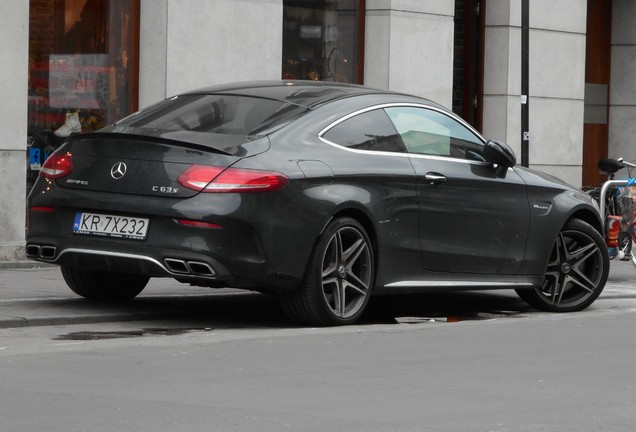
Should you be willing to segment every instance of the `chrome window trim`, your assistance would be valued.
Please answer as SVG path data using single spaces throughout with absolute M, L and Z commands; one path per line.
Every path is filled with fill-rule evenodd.
M 322 136 L 337 125 L 351 118 L 364 113 L 380 109 L 400 107 L 414 107 L 434 111 L 446 116 L 458 122 L 469 130 L 484 146 L 486 141 L 474 128 L 462 119 L 453 113 L 449 113 L 439 108 L 424 104 L 414 103 L 386 103 L 376 105 L 358 110 L 344 116 L 324 127 L 318 134 L 318 138 L 323 142 L 339 149 L 354 153 L 372 155 L 376 155 L 422 159 L 449 161 L 486 166 L 492 165 L 491 163 L 436 155 L 428 155 L 412 153 L 401 153 L 380 151 L 353 149 L 334 142 L 330 141 Z

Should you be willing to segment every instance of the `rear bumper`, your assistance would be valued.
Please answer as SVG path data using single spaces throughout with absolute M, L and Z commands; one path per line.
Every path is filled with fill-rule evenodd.
M 235 219 L 223 219 L 223 229 L 208 229 L 179 225 L 173 217 L 151 216 L 151 229 L 146 240 L 140 241 L 73 233 L 70 228 L 74 210 L 59 207 L 52 213 L 31 212 L 29 216 L 29 233 L 27 237 L 26 254 L 29 259 L 70 267 L 147 275 L 151 277 L 172 277 L 180 281 L 205 286 L 242 288 L 264 290 L 283 290 L 298 287 L 305 267 L 277 259 L 281 256 L 294 256 L 290 253 L 268 254 L 253 226 Z
M 128 273 L 140 273 L 157 277 L 190 277 L 206 279 L 216 279 L 228 271 L 218 263 L 211 264 L 208 262 L 185 257 L 166 258 L 161 261 L 150 256 L 101 250 L 96 250 L 77 248 L 69 248 L 58 251 L 57 247 L 52 245 L 40 245 L 36 243 L 28 243 L 26 249 L 26 257 L 34 260 L 66 266 L 113 271 Z
M 199 285 L 267 290 L 283 290 L 296 288 L 301 281 L 325 214 L 302 206 L 300 211 L 290 211 L 290 199 L 285 192 L 271 192 L 265 199 L 259 194 L 200 194 L 188 199 L 146 197 L 136 195 L 97 193 L 60 188 L 54 185 L 48 191 L 40 181 L 29 197 L 30 209 L 28 219 L 27 254 L 30 259 L 66 266 L 144 274 L 153 277 L 169 277 Z M 75 232 L 73 226 L 77 212 L 82 212 L 147 218 L 150 223 L 144 240 L 101 236 Z M 201 227 L 180 223 L 181 219 L 210 223 L 210 227 Z

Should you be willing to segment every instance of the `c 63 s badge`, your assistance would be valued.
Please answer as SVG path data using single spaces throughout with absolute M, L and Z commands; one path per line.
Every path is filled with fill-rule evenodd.
M 168 194 L 174 194 L 178 193 L 179 189 L 180 188 L 176 188 L 167 186 L 152 186 L 152 191 L 155 192 L 163 193 Z

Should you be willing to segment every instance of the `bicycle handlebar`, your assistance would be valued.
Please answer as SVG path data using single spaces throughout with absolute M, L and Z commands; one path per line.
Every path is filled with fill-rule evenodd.
M 636 168 L 636 164 L 629 162 L 625 161 L 622 157 L 620 157 L 616 160 L 620 163 L 627 166 L 631 167 Z

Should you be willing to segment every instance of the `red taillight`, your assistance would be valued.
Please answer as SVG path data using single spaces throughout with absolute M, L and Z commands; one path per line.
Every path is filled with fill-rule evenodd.
M 200 221 L 185 219 L 176 219 L 177 223 L 183 225 L 201 228 L 218 229 L 222 229 L 222 226 L 218 224 Z
M 62 154 L 53 153 L 45 162 L 41 169 L 40 174 L 43 177 L 53 179 L 60 178 L 68 175 L 73 171 L 72 157 L 71 153 Z
M 211 166 L 192 165 L 178 176 L 178 182 L 184 187 L 198 191 L 202 191 L 210 182 L 222 172 L 224 168 Z
M 55 211 L 55 207 L 51 206 L 33 206 L 29 209 L 34 212 L 50 213 Z
M 218 192 L 222 193 L 233 192 L 260 192 L 277 190 L 285 187 L 290 180 L 284 175 L 277 172 L 235 168 L 230 168 L 226 169 L 219 167 L 197 165 L 193 165 L 181 174 L 178 179 L 179 183 L 183 186 L 191 189 L 203 192 Z

